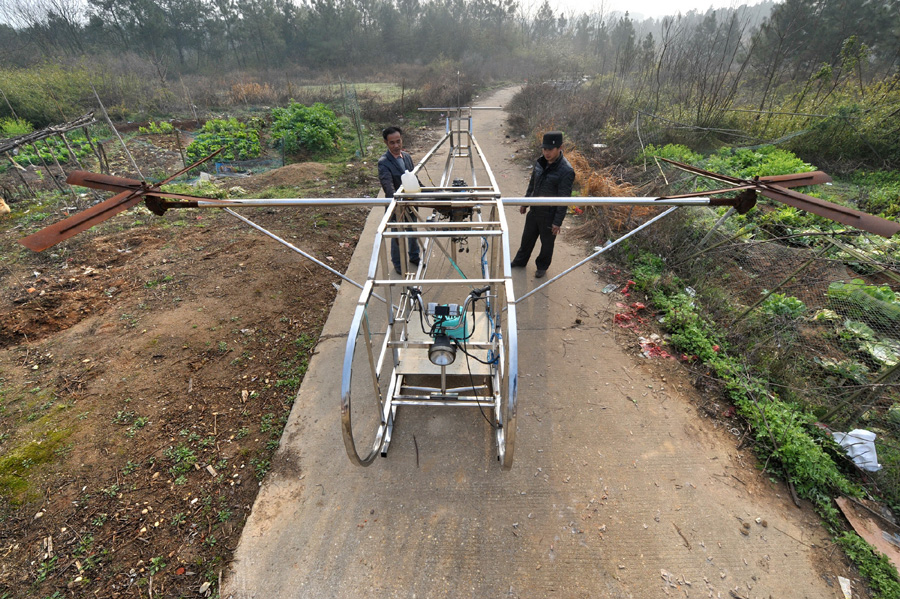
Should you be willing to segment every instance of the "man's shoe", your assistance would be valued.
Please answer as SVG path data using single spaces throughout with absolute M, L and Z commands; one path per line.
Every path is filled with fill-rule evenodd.
M 539 269 L 535 273 L 535 278 L 543 278 L 546 274 L 546 272 L 548 271 Z
M 410 259 L 410 262 L 412 265 L 419 266 L 420 262 L 420 259 L 418 258 L 414 258 L 416 259 Z
M 402 275 L 401 267 L 395 264 L 394 269 L 397 275 Z
M 526 265 L 527 264 L 523 263 L 513 261 L 513 262 L 509 263 L 512 268 L 516 268 L 525 267 Z

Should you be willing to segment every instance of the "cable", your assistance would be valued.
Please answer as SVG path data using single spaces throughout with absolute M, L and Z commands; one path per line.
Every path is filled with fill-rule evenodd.
M 463 352 L 466 357 L 466 365 L 472 387 L 472 391 L 477 405 L 482 416 L 492 429 L 498 430 L 502 428 L 502 425 L 493 423 L 490 418 L 487 417 L 484 411 L 484 408 L 478 398 L 477 391 L 474 379 L 468 359 L 470 354 L 458 344 L 457 345 Z M 474 359 L 478 359 L 473 356 Z

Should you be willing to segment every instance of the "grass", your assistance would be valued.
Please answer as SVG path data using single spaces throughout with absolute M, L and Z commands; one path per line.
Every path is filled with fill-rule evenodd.
M 362 82 L 358 83 L 345 83 L 345 88 L 350 88 L 355 87 L 358 95 L 367 92 L 379 95 L 383 103 L 390 103 L 399 100 L 403 91 L 403 87 L 390 83 L 375 83 Z M 306 85 L 295 87 L 300 94 L 308 94 L 316 96 L 321 96 L 323 92 L 332 92 L 339 93 L 340 87 L 335 85 Z M 405 93 L 408 96 L 413 90 L 407 86 Z
M 31 441 L 20 446 L 7 450 L 0 459 L 0 494 L 9 498 L 12 503 L 19 504 L 33 499 L 29 479 L 33 478 L 33 472 L 44 465 L 54 462 L 57 456 L 56 450 L 61 447 L 71 433 L 67 428 L 47 433 L 41 440 Z
M 317 341 L 314 337 L 303 333 L 299 338 L 294 341 L 296 351 L 292 357 L 281 362 L 275 386 L 285 388 L 290 392 L 295 392 L 299 387 L 302 380 L 306 373 L 308 366 L 309 356 Z

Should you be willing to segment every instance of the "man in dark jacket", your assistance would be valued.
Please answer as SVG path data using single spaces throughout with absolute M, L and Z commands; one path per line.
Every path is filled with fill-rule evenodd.
M 511 263 L 511 267 L 523 267 L 527 265 L 536 242 L 540 237 L 541 249 L 536 261 L 535 278 L 543 278 L 551 263 L 555 240 L 559 232 L 568 206 L 532 206 L 527 215 L 519 249 Z M 544 133 L 542 147 L 543 156 L 535 162 L 525 197 L 571 197 L 575 176 L 574 169 L 563 155 L 561 149 L 563 134 L 557 131 Z M 524 215 L 527 207 L 521 206 L 520 211 Z
M 388 149 L 378 160 L 378 176 L 386 198 L 393 198 L 395 191 L 401 187 L 401 177 L 405 171 L 412 171 L 414 167 L 410 154 L 402 150 L 402 130 L 394 125 L 383 129 L 383 138 Z M 391 242 L 391 258 L 396 273 L 401 275 L 401 263 L 398 239 L 394 238 Z M 418 265 L 420 261 L 419 245 L 416 238 L 409 238 L 409 260 L 411 264 Z

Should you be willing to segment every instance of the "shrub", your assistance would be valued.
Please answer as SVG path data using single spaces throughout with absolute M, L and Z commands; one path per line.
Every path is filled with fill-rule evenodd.
M 791 152 L 769 145 L 754 149 L 744 149 L 724 148 L 707 158 L 702 164 L 702 168 L 721 174 L 748 179 L 757 176 L 768 176 L 788 174 L 815 170 L 814 166 L 803 161 Z
M 282 143 L 285 153 L 294 154 L 303 149 L 311 151 L 328 151 L 337 147 L 342 133 L 341 123 L 333 112 L 323 104 L 317 103 L 307 107 L 292 100 L 287 108 L 276 108 L 272 110 L 272 133 L 273 139 Z
M 33 131 L 32 125 L 23 119 L 9 118 L 0 119 L 0 138 L 11 138 L 25 135 Z

